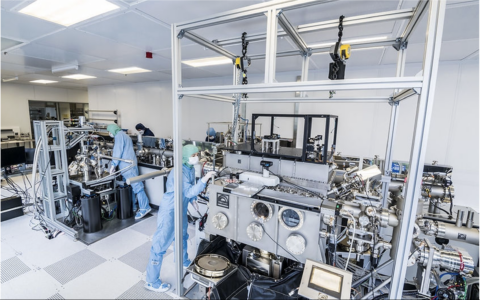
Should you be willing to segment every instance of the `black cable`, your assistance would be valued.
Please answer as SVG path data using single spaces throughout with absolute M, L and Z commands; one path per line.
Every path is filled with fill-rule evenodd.
M 448 215 L 449 219 L 453 218 L 453 216 L 447 211 L 441 208 L 435 203 L 434 202 L 434 206 L 440 210 L 444 212 Z
M 448 188 L 450 199 L 450 214 L 449 219 L 453 219 L 453 198 L 451 194 L 451 189 L 449 186 Z

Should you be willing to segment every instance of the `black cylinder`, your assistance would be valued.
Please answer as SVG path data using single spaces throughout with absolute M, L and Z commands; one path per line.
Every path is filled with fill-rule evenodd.
M 81 202 L 83 221 L 83 228 L 85 233 L 92 233 L 100 231 L 102 229 L 101 214 L 101 208 L 100 197 L 98 195 L 91 197 L 87 197 L 85 196 L 81 198 Z
M 118 190 L 117 197 L 117 218 L 120 219 L 128 219 L 132 217 L 133 217 L 132 193 L 132 188 L 129 184 L 128 186 L 119 188 Z

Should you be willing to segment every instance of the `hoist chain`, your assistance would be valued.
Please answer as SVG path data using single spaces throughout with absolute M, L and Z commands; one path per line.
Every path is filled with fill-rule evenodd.
M 338 52 L 334 54 L 336 58 L 334 61 L 333 70 L 333 75 L 332 73 L 333 80 L 336 80 L 337 78 L 337 74 L 340 68 L 339 63 L 342 57 L 338 56 Z M 342 14 L 339 18 L 339 22 L 338 29 L 339 29 L 338 36 L 338 41 L 340 44 L 343 34 L 343 21 L 344 17 Z M 332 90 L 330 91 L 329 92 L 329 98 L 332 98 L 335 93 L 336 92 Z
M 245 31 L 242 35 L 242 57 L 242 61 L 244 61 L 246 57 L 247 53 L 247 49 L 249 42 L 245 40 L 247 34 Z M 244 67 L 242 70 L 243 76 L 242 85 L 247 85 L 248 83 L 247 73 L 247 69 Z M 247 98 L 247 94 L 245 92 L 242 96 L 245 98 Z M 248 66 L 250 66 L 250 60 L 248 60 Z

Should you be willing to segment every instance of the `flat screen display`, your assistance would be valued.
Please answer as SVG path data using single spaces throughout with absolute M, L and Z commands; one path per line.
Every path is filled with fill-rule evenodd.
M 309 282 L 308 287 L 336 298 L 341 298 L 341 292 L 343 280 L 343 276 L 326 270 L 318 267 L 313 266 L 312 269 Z
M 25 150 L 25 146 L 20 146 L 22 147 L 18 147 L 1 149 L 1 166 L 2 168 L 8 166 L 22 164 L 22 163 L 26 163 Z

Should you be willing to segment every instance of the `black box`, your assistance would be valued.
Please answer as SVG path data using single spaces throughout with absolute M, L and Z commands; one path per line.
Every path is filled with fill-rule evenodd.
M 2 222 L 13 218 L 22 216 L 24 215 L 23 210 L 23 206 L 21 197 L 15 196 L 10 197 L 1 199 L 1 206 L 0 204 L 1 212 L 1 220 Z
M 76 205 L 77 202 L 80 201 L 81 193 L 81 189 L 79 186 L 70 184 L 71 185 L 67 186 L 67 197 L 70 202 L 72 202 L 72 205 Z

